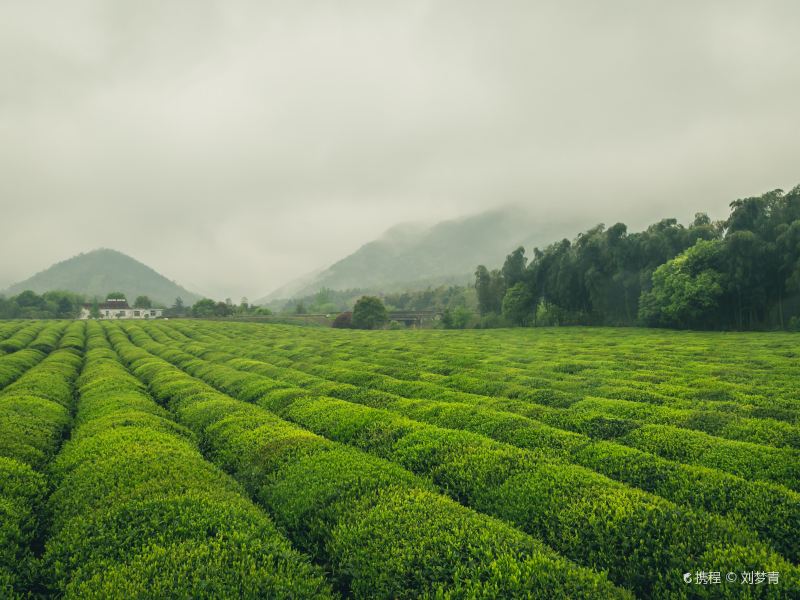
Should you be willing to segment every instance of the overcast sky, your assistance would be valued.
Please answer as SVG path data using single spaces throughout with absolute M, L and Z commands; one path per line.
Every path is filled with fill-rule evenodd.
M 222 1 L 0 0 L 0 288 L 80 252 L 107 246 L 127 253 L 186 286 L 219 297 L 259 296 L 299 274 L 332 263 L 398 222 L 449 218 L 512 202 L 543 210 L 598 214 L 598 221 L 640 224 L 669 215 L 687 221 L 697 209 L 723 218 L 732 199 L 800 184 L 800 2 L 504 1 Z

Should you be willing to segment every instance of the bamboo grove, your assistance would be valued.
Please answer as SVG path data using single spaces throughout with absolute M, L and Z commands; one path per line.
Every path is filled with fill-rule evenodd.
M 479 308 L 487 324 L 502 315 L 507 323 L 521 325 L 581 324 L 598 325 L 639 325 L 685 329 L 718 330 L 787 329 L 800 330 L 800 185 L 786 193 L 780 190 L 731 202 L 729 218 L 714 222 L 704 213 L 698 213 L 690 225 L 682 226 L 675 218 L 664 219 L 639 232 L 630 232 L 623 222 L 606 228 L 601 224 L 578 235 L 574 240 L 563 239 L 542 249 L 534 248 L 529 264 L 523 247 L 509 254 L 501 269 L 490 271 L 483 265 L 477 267 L 475 283 Z

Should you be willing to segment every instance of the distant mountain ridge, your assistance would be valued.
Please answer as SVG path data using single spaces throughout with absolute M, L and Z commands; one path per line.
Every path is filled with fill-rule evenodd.
M 338 290 L 358 289 L 380 291 L 395 291 L 400 284 L 407 289 L 422 288 L 439 283 L 468 282 L 477 264 L 498 265 L 516 246 L 523 245 L 529 252 L 532 246 L 543 246 L 572 234 L 585 221 L 578 218 L 537 220 L 520 207 L 504 207 L 463 218 L 445 221 L 429 226 L 402 224 L 389 229 L 379 238 L 364 245 L 348 256 L 327 267 L 287 283 L 256 302 L 261 303 L 282 299 L 298 298 L 315 293 L 323 287 Z
M 176 297 L 181 297 L 186 304 L 191 304 L 202 298 L 198 294 L 191 292 L 160 274 L 150 267 L 116 250 L 102 248 L 78 255 L 63 261 L 59 262 L 23 281 L 12 285 L 1 293 L 10 296 L 15 295 L 25 290 L 31 290 L 39 294 L 52 290 L 64 290 L 82 294 L 88 298 L 101 297 L 112 291 L 120 291 L 125 293 L 131 302 L 139 295 L 147 295 L 154 301 L 168 306 L 172 305 Z

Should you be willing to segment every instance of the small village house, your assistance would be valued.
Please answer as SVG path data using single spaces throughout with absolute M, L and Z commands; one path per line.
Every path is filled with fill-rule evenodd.
M 122 298 L 114 299 L 110 298 L 98 305 L 100 319 L 152 319 L 162 317 L 163 309 L 159 308 L 140 308 L 130 307 L 126 299 Z M 83 304 L 79 319 L 89 319 L 91 315 L 92 304 Z

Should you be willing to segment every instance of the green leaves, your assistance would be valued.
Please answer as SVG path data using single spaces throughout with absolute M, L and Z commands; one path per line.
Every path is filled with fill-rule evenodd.
M 180 420 L 202 438 L 209 457 L 232 473 L 263 504 L 296 546 L 308 552 L 327 567 L 337 588 L 355 597 L 386 598 L 449 597 L 526 597 L 547 587 L 550 597 L 628 597 L 627 592 L 613 586 L 604 576 L 574 565 L 531 537 L 495 519 L 469 509 L 433 491 L 431 484 L 399 465 L 311 433 L 259 407 L 226 396 L 165 361 L 156 360 L 130 348 L 130 341 L 116 326 L 108 325 L 111 338 L 123 356 L 137 357 L 130 364 L 162 401 L 173 407 Z M 264 378 L 205 361 L 177 350 L 176 345 L 156 343 L 140 328 L 126 325 L 125 330 L 140 347 L 165 358 L 223 389 L 244 390 L 243 383 Z M 366 427 L 350 426 L 344 414 L 359 408 L 336 400 L 321 410 L 305 404 L 302 396 L 281 401 L 311 419 L 326 419 L 326 411 L 336 406 L 341 436 L 359 435 L 359 444 L 370 450 L 375 444 L 388 452 L 400 436 L 393 427 L 366 422 Z M 406 419 L 398 418 L 400 430 L 409 422 L 408 432 L 419 428 Z M 544 573 L 559 573 L 558 577 L 544 577 Z
M 55 490 L 48 500 L 49 534 L 42 563 L 52 590 L 69 598 L 146 597 L 200 598 L 331 597 L 331 592 L 318 571 L 283 538 L 269 518 L 246 498 L 240 485 L 201 457 L 190 431 L 174 422 L 147 394 L 141 382 L 127 372 L 109 348 L 99 324 L 91 323 L 86 364 L 79 380 L 78 427 L 51 468 Z

